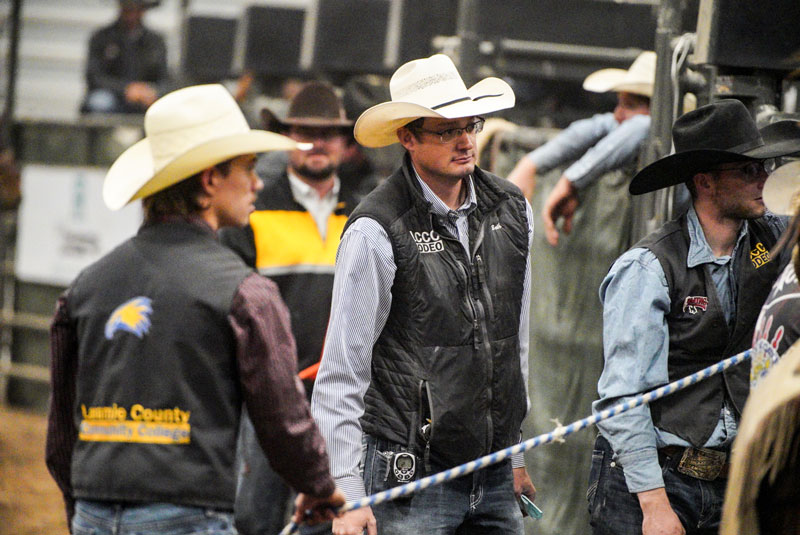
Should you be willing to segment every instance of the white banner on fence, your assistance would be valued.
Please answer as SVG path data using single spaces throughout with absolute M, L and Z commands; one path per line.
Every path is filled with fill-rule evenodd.
M 142 221 L 141 205 L 138 201 L 117 212 L 110 211 L 102 201 L 102 185 L 106 170 L 93 167 L 70 167 L 27 164 L 22 168 L 22 202 L 19 213 L 15 267 L 16 277 L 22 281 L 60 286 L 67 286 L 81 270 L 136 233 Z

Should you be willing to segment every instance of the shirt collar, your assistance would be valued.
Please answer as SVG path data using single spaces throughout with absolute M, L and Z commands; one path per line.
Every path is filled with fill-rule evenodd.
M 694 206 L 690 205 L 687 215 L 687 224 L 690 241 L 689 251 L 687 258 L 687 267 L 692 268 L 701 264 L 712 263 L 723 265 L 729 261 L 733 255 L 727 255 L 719 257 L 715 257 L 710 246 L 707 241 L 703 230 L 696 212 Z M 734 254 L 747 232 L 747 225 L 742 223 L 734 250 Z
M 451 210 L 432 190 L 421 178 L 412 164 L 415 176 L 421 187 L 424 199 L 432 205 L 431 211 L 435 214 L 446 216 L 452 212 L 456 212 L 460 215 L 467 215 L 477 207 L 477 201 L 472 174 L 468 178 L 468 194 L 463 204 L 456 210 Z
M 316 190 L 310 185 L 305 182 L 291 171 L 287 169 L 287 173 L 292 193 L 295 199 L 302 198 L 315 200 L 319 200 L 338 196 L 340 189 L 340 180 L 338 176 L 334 174 L 334 184 L 330 191 L 322 198 L 319 197 Z

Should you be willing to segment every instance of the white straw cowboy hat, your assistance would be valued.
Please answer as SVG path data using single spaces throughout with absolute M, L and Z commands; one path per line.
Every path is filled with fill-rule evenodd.
M 779 215 L 793 215 L 795 210 L 800 206 L 800 161 L 793 161 L 783 165 L 770 174 L 766 182 L 762 191 L 763 200 L 768 209 L 772 212 Z
M 109 209 L 118 210 L 133 200 L 151 195 L 218 163 L 240 155 L 276 150 L 290 150 L 303 147 L 289 138 L 275 133 L 250 129 L 238 105 L 228 91 L 219 83 L 188 87 L 174 91 L 162 97 L 149 107 L 144 118 L 145 138 L 131 146 L 119 156 L 109 169 L 103 187 L 103 198 Z
M 419 117 L 430 117 L 448 119 L 475 116 L 513 107 L 516 100 L 512 89 L 504 80 L 493 77 L 485 78 L 468 89 L 450 58 L 442 53 L 430 57 L 411 61 L 399 67 L 390 80 L 391 101 L 376 105 L 363 112 L 356 122 L 354 129 L 355 138 L 362 145 L 368 147 L 382 147 L 398 142 L 396 130 Z
M 583 82 L 583 88 L 589 91 L 598 93 L 613 92 L 624 92 L 636 94 L 652 98 L 655 79 L 656 61 L 656 53 L 652 51 L 644 51 L 637 56 L 629 69 L 608 68 L 599 70 L 589 75 Z
M 769 210 L 774 213 L 781 215 L 793 215 L 800 206 L 800 161 L 795 160 L 781 166 L 769 175 L 762 191 L 763 200 Z M 795 143 L 794 150 L 799 151 L 800 135 L 800 121 L 792 120 L 782 120 L 767 125 L 759 130 L 766 143 L 784 143 L 788 148 L 790 143 Z

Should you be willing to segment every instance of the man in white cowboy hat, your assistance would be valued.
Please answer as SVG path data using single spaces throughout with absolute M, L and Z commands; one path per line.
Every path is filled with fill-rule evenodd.
M 264 155 L 255 168 L 266 185 L 259 193 L 247 227 L 225 229 L 220 241 L 232 248 L 253 268 L 276 283 L 291 315 L 292 331 L 297 344 L 299 370 L 309 396 L 321 354 L 330 312 L 336 249 L 346 220 L 361 198 L 355 184 L 341 180 L 337 174 L 353 122 L 346 117 L 343 104 L 331 85 L 316 81 L 305 84 L 291 100 L 287 115 L 282 120 L 268 110 L 262 112 L 265 129 L 283 133 L 298 142 L 313 144 L 310 150 L 295 149 L 287 153 L 269 153 Z M 284 526 L 291 491 L 270 465 L 259 444 L 248 417 L 242 420 L 237 461 L 240 465 L 235 510 L 236 527 L 242 535 L 275 535 Z M 325 526 L 301 529 L 322 530 Z
M 119 0 L 118 16 L 113 23 L 94 32 L 90 38 L 86 69 L 87 92 L 81 111 L 105 113 L 142 113 L 163 93 L 169 76 L 167 64 L 166 46 L 162 36 L 146 27 L 142 21 L 145 11 L 160 4 L 159 0 Z
M 219 227 L 246 225 L 261 183 L 253 171 L 257 152 L 294 149 L 298 144 L 282 135 L 250 129 L 231 95 L 220 84 L 182 88 L 156 101 L 145 114 L 145 138 L 127 149 L 110 167 L 102 190 L 106 205 L 115 211 L 135 199 L 143 199 L 144 223 L 137 234 L 81 273 L 59 300 L 51 329 L 52 396 L 46 450 L 48 468 L 63 492 L 73 532 L 105 534 L 124 532 L 151 534 L 177 531 L 234 534 L 232 514 L 235 490 L 234 456 L 242 404 L 246 405 L 262 447 L 284 478 L 300 492 L 295 520 L 320 521 L 333 515 L 324 507 L 341 505 L 344 501 L 329 474 L 324 443 L 313 421 L 299 379 L 288 313 L 275 284 L 256 274 L 215 238 Z
M 572 226 L 572 220 L 580 203 L 580 193 L 605 174 L 614 171 L 625 172 L 629 178 L 634 174 L 640 148 L 647 136 L 650 126 L 650 99 L 653 93 L 656 62 L 656 52 L 643 51 L 628 69 L 602 69 L 591 74 L 584 80 L 583 88 L 596 93 L 617 92 L 617 104 L 614 111 L 595 115 L 590 118 L 576 121 L 554 138 L 522 158 L 507 178 L 521 188 L 528 198 L 532 197 L 538 175 L 571 162 L 546 199 L 542 212 L 547 242 L 554 246 L 558 243 L 559 231 L 555 223 L 563 217 L 563 232 L 570 233 Z
M 756 318 L 773 282 L 788 259 L 786 255 L 772 258 L 770 252 L 784 229 L 786 220 L 767 212 L 761 195 L 767 175 L 763 160 L 800 150 L 800 139 L 764 141 L 745 106 L 736 99 L 719 100 L 680 116 L 671 129 L 676 152 L 647 166 L 634 177 L 628 190 L 636 195 L 685 182 L 693 199 L 686 212 L 639 242 L 615 262 L 599 288 L 604 318 L 604 368 L 598 384 L 599 400 L 592 405 L 595 414 L 621 401 L 696 372 L 750 347 Z M 718 531 L 730 449 L 749 388 L 749 366 L 739 365 L 650 404 L 599 423 L 590 477 L 589 505 L 594 534 L 710 534 Z
M 337 255 L 331 318 L 311 408 L 330 449 L 332 475 L 350 500 L 419 479 L 519 442 L 520 425 L 527 412 L 527 372 L 529 285 L 529 249 L 532 232 L 530 206 L 515 186 L 476 167 L 475 135 L 482 129 L 484 114 L 514 106 L 514 93 L 504 81 L 489 77 L 467 89 L 451 59 L 441 54 L 403 64 L 390 80 L 391 101 L 368 108 L 357 120 L 354 130 L 356 141 L 371 148 L 400 142 L 406 151 L 401 167 L 363 200 L 348 220 Z M 333 521 L 333 534 L 383 534 L 432 533 L 522 533 L 522 515 L 516 496 L 536 496 L 521 454 L 475 473 L 376 507 L 354 510 Z

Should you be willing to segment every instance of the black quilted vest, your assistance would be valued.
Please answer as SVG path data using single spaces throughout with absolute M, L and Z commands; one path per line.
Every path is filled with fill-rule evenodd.
M 470 259 L 457 239 L 451 235 L 429 208 L 407 156 L 402 167 L 362 201 L 347 224 L 365 216 L 378 220 L 389 236 L 397 269 L 392 288 L 392 305 L 386 324 L 373 349 L 372 380 L 365 397 L 366 410 L 360 422 L 366 433 L 401 444 L 446 466 L 456 465 L 517 442 L 526 408 L 525 387 L 520 369 L 518 337 L 524 274 L 529 251 L 525 199 L 510 183 L 476 168 L 473 175 L 478 205 L 469 217 Z M 430 425 L 427 435 L 420 432 L 426 423 Z

